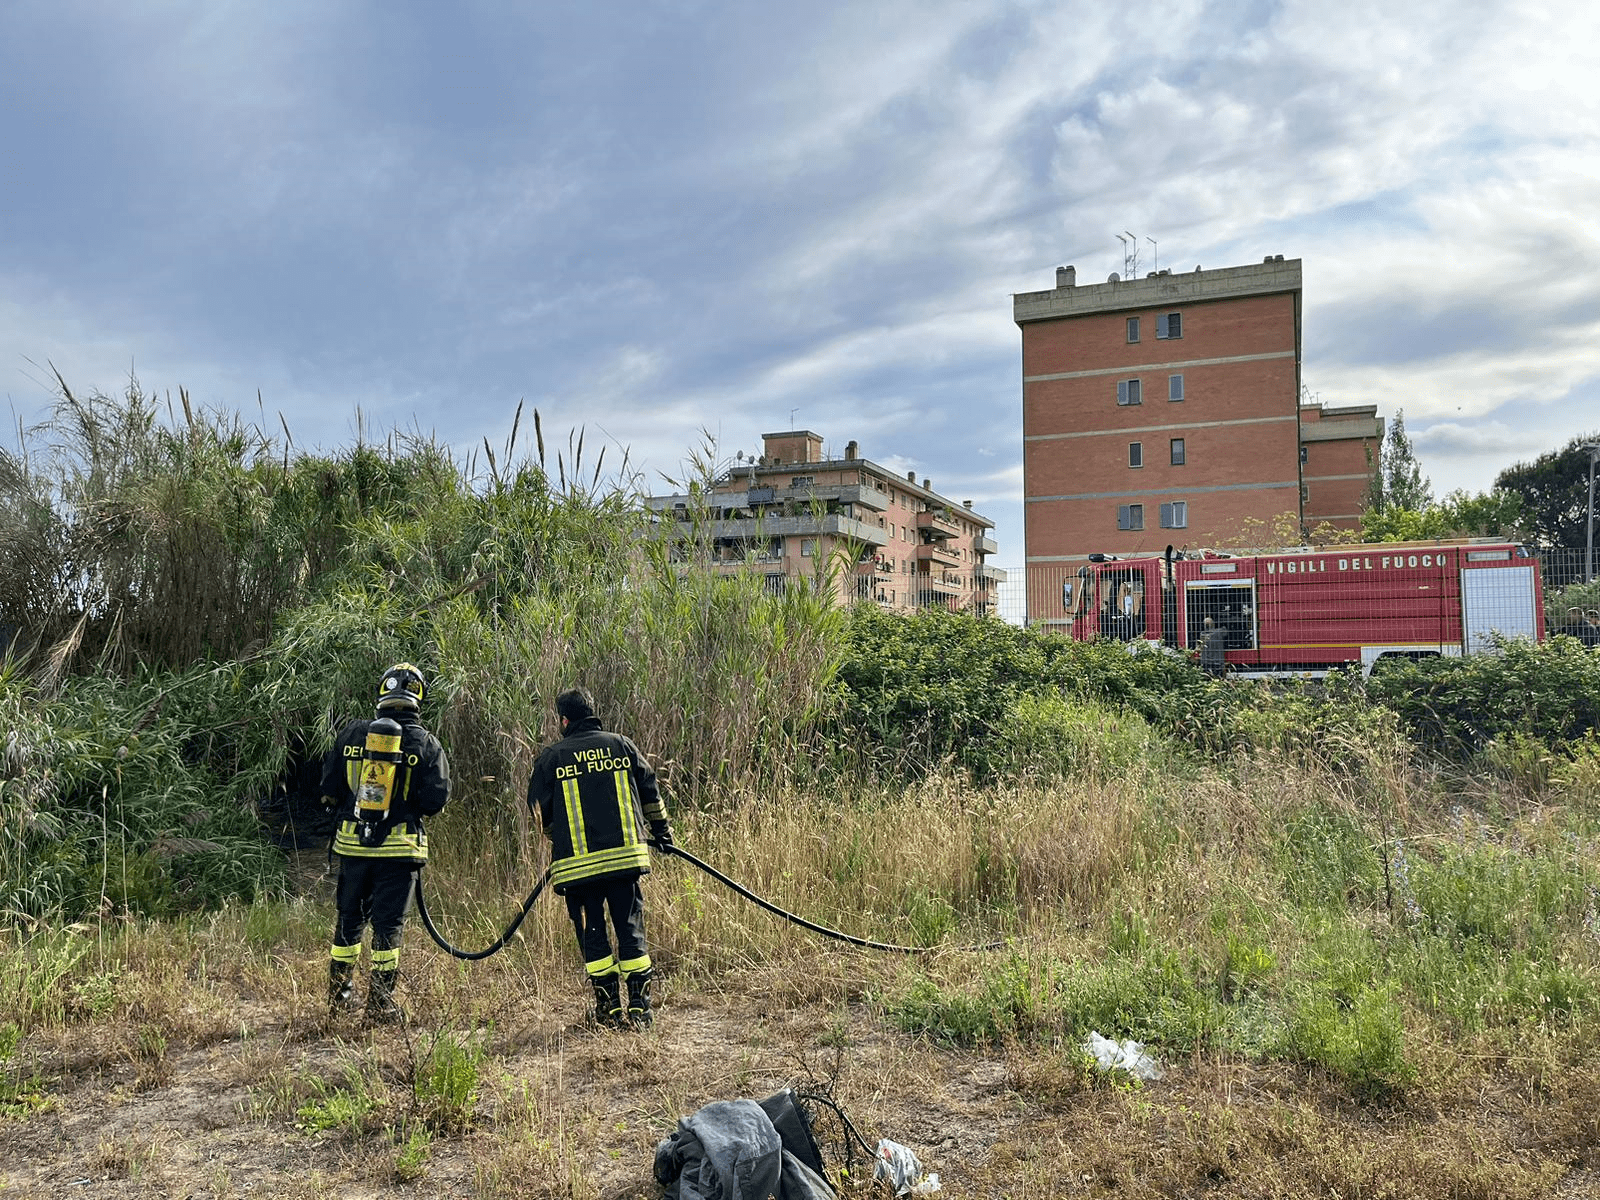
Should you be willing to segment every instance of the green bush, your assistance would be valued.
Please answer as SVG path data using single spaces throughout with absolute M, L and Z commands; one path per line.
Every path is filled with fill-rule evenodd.
M 1345 1081 L 1357 1095 L 1367 1099 L 1384 1099 L 1416 1079 L 1416 1066 L 1406 1058 L 1404 1016 L 1391 987 L 1367 986 L 1345 996 L 1312 991 L 1303 995 L 1292 1005 L 1280 1053 L 1324 1068 Z
M 1365 694 L 1398 714 L 1409 736 L 1418 744 L 1459 760 L 1470 760 L 1494 745 L 1521 736 L 1554 748 L 1571 747 L 1600 727 L 1600 655 L 1569 638 L 1556 638 L 1542 644 L 1516 639 L 1502 644 L 1498 653 L 1485 653 L 1463 658 L 1433 658 L 1395 665 L 1370 677 Z
M 1011 774 L 1033 773 L 1066 776 L 1081 772 L 1104 778 L 1140 772 L 1153 763 L 1162 751 L 1161 740 L 1138 713 L 1110 708 L 1096 701 L 1069 700 L 1059 695 L 1023 694 L 1013 702 L 997 739 L 1005 749 Z

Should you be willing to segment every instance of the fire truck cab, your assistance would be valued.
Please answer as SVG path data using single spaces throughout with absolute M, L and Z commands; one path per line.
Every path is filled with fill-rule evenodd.
M 1073 638 L 1152 643 L 1179 650 L 1197 650 L 1208 621 L 1225 632 L 1225 656 L 1230 672 L 1253 676 L 1321 675 L 1332 669 L 1358 666 L 1366 674 L 1380 659 L 1462 655 L 1492 649 L 1496 637 L 1544 638 L 1542 590 L 1538 563 L 1525 548 L 1507 542 L 1475 539 L 1449 542 L 1369 544 L 1234 555 L 1205 551 L 1120 559 L 1094 555 L 1062 589 Z

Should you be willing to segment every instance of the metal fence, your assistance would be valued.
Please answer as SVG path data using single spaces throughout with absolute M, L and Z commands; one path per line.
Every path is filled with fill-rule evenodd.
M 1017 625 L 1034 624 L 1049 626 L 1060 622 L 1062 586 L 1074 577 L 1079 563 L 1035 565 L 1031 581 L 1023 565 L 1007 566 L 1007 578 L 998 587 L 997 615 L 1008 623 Z M 1600 569 L 1596 570 L 1594 578 L 1586 583 L 1585 573 L 1588 556 L 1585 548 L 1563 548 L 1537 551 L 1544 600 L 1546 627 L 1549 632 L 1559 631 L 1572 620 L 1570 609 L 1576 607 L 1583 613 L 1600 608 Z M 1596 566 L 1600 568 L 1600 555 L 1596 555 Z

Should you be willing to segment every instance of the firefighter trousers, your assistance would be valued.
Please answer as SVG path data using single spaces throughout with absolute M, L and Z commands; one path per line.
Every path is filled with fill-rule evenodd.
M 647 969 L 650 964 L 646 946 L 643 898 L 639 875 L 597 881 L 591 884 L 573 886 L 565 895 L 569 915 L 573 922 L 581 952 L 590 975 L 603 975 L 619 969 L 624 974 Z M 616 932 L 617 947 L 614 959 L 606 918 L 607 909 Z
M 419 865 L 411 861 L 338 855 L 340 867 L 335 896 L 337 915 L 333 943 L 334 960 L 354 962 L 358 959 L 364 931 L 369 923 L 372 928 L 372 964 L 375 970 L 393 970 L 397 964 L 402 931 L 414 890 Z

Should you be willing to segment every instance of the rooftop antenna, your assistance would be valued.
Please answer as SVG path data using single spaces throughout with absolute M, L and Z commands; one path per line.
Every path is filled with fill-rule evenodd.
M 791 414 L 790 425 L 791 429 L 794 427 L 797 409 L 791 409 Z
M 1145 240 L 1150 242 L 1153 248 L 1153 270 L 1158 274 L 1160 273 L 1159 264 L 1159 251 L 1157 239 L 1146 236 Z
M 1115 235 L 1123 245 L 1123 267 L 1122 278 L 1126 280 L 1132 280 L 1137 278 L 1139 253 L 1137 236 L 1127 230 Z

